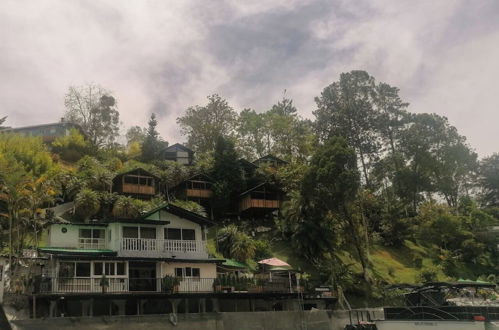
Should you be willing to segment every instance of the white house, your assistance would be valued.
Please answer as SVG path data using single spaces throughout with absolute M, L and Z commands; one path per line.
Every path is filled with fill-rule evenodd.
M 37 287 L 38 292 L 54 293 L 59 292 L 78 293 L 107 291 L 111 293 L 130 292 L 164 292 L 171 289 L 164 278 L 168 275 L 179 279 L 174 291 L 183 292 L 213 292 L 213 282 L 216 277 L 216 264 L 224 261 L 209 257 L 206 244 L 207 229 L 214 224 L 207 218 L 173 205 L 163 205 L 137 219 L 115 219 L 85 223 L 58 223 L 50 225 L 47 231 L 45 246 L 38 248 L 40 252 L 49 254 L 51 261 Z

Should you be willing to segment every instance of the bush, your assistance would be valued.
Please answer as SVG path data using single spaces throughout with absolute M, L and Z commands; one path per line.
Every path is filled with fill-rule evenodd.
M 438 277 L 438 268 L 434 267 L 430 267 L 423 269 L 418 275 L 415 281 L 422 283 L 433 282 L 437 281 Z
M 61 159 L 70 162 L 75 162 L 82 158 L 84 155 L 89 153 L 89 143 L 86 141 L 84 136 L 77 130 L 72 128 L 69 135 L 57 138 L 52 144 L 52 150 L 59 155 Z

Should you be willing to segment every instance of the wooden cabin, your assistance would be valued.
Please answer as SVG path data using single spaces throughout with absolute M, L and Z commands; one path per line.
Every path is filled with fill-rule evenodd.
M 278 167 L 283 166 L 288 164 L 289 163 L 275 156 L 269 154 L 254 161 L 253 164 L 254 164 L 259 167 L 264 166 L 269 166 L 277 168 Z
M 262 183 L 254 187 L 241 194 L 240 193 L 239 212 L 253 211 L 268 212 L 273 210 L 280 209 L 282 201 L 283 194 L 281 190 L 273 186 L 268 183 Z
M 159 178 L 147 171 L 141 168 L 139 168 L 117 175 L 113 180 L 113 192 L 117 192 L 119 194 L 144 199 L 148 199 L 154 197 L 159 191 Z
M 176 143 L 164 149 L 161 153 L 161 158 L 164 160 L 173 161 L 183 165 L 192 165 L 194 160 L 194 151 L 180 144 Z
M 258 168 L 259 167 L 255 164 L 243 158 L 240 158 L 239 161 L 240 166 L 242 169 L 244 173 L 245 178 L 247 179 L 252 178 L 255 174 L 255 173 Z

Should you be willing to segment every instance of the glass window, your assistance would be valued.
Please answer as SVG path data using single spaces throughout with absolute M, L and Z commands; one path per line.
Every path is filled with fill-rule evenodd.
M 123 237 L 126 238 L 138 238 L 138 227 L 123 227 Z
M 166 239 L 175 240 L 180 240 L 181 238 L 181 229 L 173 228 L 166 228 L 165 231 L 165 237 Z
M 102 275 L 103 267 L 102 262 L 95 262 L 94 265 L 94 275 Z
M 185 276 L 187 277 L 191 277 L 192 275 L 192 268 L 190 267 L 186 267 L 185 270 Z
M 80 229 L 79 232 L 79 237 L 82 238 L 91 238 L 92 236 L 92 230 L 90 229 Z
M 140 229 L 140 238 L 151 239 L 155 239 L 156 237 L 156 228 L 152 228 L 142 227 Z
M 102 229 L 93 229 L 93 238 L 104 238 L 104 230 Z
M 192 276 L 195 277 L 200 277 L 200 268 L 192 268 Z
M 123 262 L 117 262 L 116 267 L 117 265 L 116 269 L 117 267 L 116 271 L 116 275 L 126 275 L 125 270 L 125 263 Z
M 108 262 L 105 263 L 106 275 L 115 275 L 115 263 L 113 262 L 110 263 Z
M 90 262 L 79 262 L 77 263 L 76 264 L 76 277 L 90 277 Z
M 183 277 L 183 268 L 175 268 L 175 276 L 179 277 Z
M 182 232 L 182 239 L 185 240 L 195 240 L 195 230 L 193 229 L 183 229 Z
M 58 277 L 63 278 L 74 277 L 75 271 L 75 263 L 73 262 L 62 262 L 59 264 L 59 268 Z

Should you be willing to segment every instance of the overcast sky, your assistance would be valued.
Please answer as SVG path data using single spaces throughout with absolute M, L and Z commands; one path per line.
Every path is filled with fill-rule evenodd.
M 159 132 L 171 143 L 184 140 L 174 120 L 190 105 L 205 104 L 207 94 L 219 93 L 236 109 L 251 108 L 261 111 L 269 109 L 284 94 L 293 99 L 303 117 L 311 117 L 315 106 L 314 99 L 324 87 L 338 79 L 341 72 L 357 69 L 366 70 L 378 80 L 400 88 L 403 99 L 410 103 L 410 112 L 434 112 L 447 116 L 482 156 L 499 151 L 499 84 L 499 1 L 417 0 L 367 1 L 335 0 L 293 1 L 289 0 L 191 1 L 89 1 L 1 0 L 0 5 L 0 116 L 8 115 L 7 126 L 20 126 L 58 121 L 64 111 L 63 97 L 69 86 L 95 82 L 112 91 L 118 101 L 124 131 L 131 125 L 145 126 L 151 111 L 160 117 Z

